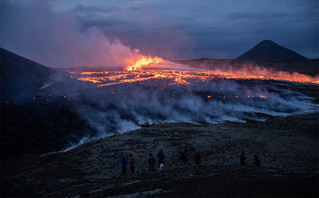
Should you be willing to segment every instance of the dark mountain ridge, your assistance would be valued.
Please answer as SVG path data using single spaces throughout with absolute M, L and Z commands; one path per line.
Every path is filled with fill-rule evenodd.
M 1 77 L 1 101 L 3 102 L 7 100 L 20 101 L 27 100 L 31 100 L 33 96 L 39 92 L 39 89 L 45 85 L 45 83 L 50 83 L 53 79 L 57 72 L 52 69 L 25 58 L 1 48 L 0 47 Z
M 270 40 L 263 40 L 255 46 L 243 54 L 236 58 L 236 59 L 243 60 L 308 60 L 307 58 L 291 50 L 279 45 L 276 43 Z
M 79 81 L 70 78 L 68 74 L 42 65 L 0 48 L 1 68 L 1 101 L 0 105 L 1 135 L 1 160 L 6 159 L 12 159 L 29 152 L 36 153 L 48 152 L 61 150 L 73 143 L 77 143 L 81 137 L 88 133 L 94 133 L 94 130 L 72 110 L 75 104 L 71 97 L 65 97 L 66 93 L 77 92 L 77 87 L 83 87 Z

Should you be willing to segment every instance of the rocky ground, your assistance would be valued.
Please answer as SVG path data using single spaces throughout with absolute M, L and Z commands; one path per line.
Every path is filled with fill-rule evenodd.
M 210 124 L 199 125 L 184 123 L 170 123 L 147 126 L 135 131 L 102 139 L 87 143 L 75 149 L 64 152 L 39 155 L 29 154 L 15 160 L 1 162 L 2 196 L 58 196 L 93 196 L 143 196 L 216 196 L 318 196 L 318 177 L 319 171 L 318 160 L 318 121 L 319 113 L 303 115 L 270 118 L 265 122 L 249 121 L 245 123 L 238 123 L 228 122 L 216 125 Z M 152 173 L 146 173 L 148 153 L 152 152 L 156 154 L 161 148 L 165 150 L 166 156 L 165 170 Z M 120 158 L 126 156 L 133 153 L 137 161 L 137 172 L 133 175 L 121 176 Z M 202 165 L 198 167 L 193 166 L 192 158 L 196 149 L 202 154 Z M 188 165 L 184 166 L 179 158 L 180 152 L 186 149 L 189 157 Z M 239 155 L 244 149 L 247 158 L 245 166 L 239 165 Z M 258 155 L 261 162 L 261 167 L 254 167 L 253 155 Z

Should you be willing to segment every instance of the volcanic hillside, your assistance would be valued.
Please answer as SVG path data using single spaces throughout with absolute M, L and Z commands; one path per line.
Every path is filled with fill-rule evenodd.
M 30 100 L 34 96 L 39 93 L 40 88 L 44 86 L 51 81 L 52 81 L 57 72 L 52 69 L 10 52 L 0 47 L 1 67 L 1 100 L 2 102 L 7 100 L 12 101 L 19 101 Z
M 66 147 L 72 141 L 77 142 L 78 135 L 86 133 L 93 130 L 72 111 L 73 100 L 63 96 L 64 94 L 72 91 L 76 92 L 77 87 L 84 87 L 83 83 L 70 78 L 68 74 L 52 69 L 10 52 L 1 48 L 1 115 L 1 159 L 5 159 L 14 158 L 29 152 L 33 152 L 40 153 L 60 150 Z M 76 137 L 73 136 L 76 132 Z
M 255 60 L 308 60 L 307 58 L 291 50 L 279 45 L 274 42 L 270 40 L 263 40 L 251 49 L 238 57 L 236 58 L 242 60 L 246 59 Z

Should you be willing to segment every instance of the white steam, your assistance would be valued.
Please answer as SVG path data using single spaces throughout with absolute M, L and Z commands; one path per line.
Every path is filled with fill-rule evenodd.
M 74 107 L 75 111 L 93 127 L 98 131 L 98 136 L 92 138 L 104 137 L 117 133 L 121 133 L 137 129 L 142 125 L 169 122 L 210 123 L 221 123 L 225 121 L 230 121 L 241 122 L 249 120 L 255 120 L 262 121 L 266 119 L 270 116 L 283 116 L 318 111 L 318 107 L 311 102 L 311 98 L 305 96 L 299 93 L 290 91 L 279 87 L 267 81 L 255 80 L 244 81 L 228 80 L 213 80 L 209 82 L 198 83 L 194 85 L 174 86 L 169 86 L 164 89 L 154 86 L 156 84 L 166 85 L 170 83 L 166 80 L 151 80 L 142 84 L 136 83 L 130 83 L 91 89 L 76 96 L 80 100 Z

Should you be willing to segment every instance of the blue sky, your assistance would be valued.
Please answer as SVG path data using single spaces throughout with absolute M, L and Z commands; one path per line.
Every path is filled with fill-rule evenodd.
M 96 26 L 110 40 L 118 39 L 124 45 L 134 49 L 138 49 L 144 54 L 156 55 L 169 59 L 206 58 L 235 58 L 251 48 L 262 40 L 268 39 L 297 52 L 309 58 L 319 58 L 319 11 L 319 1 L 315 0 L 205 0 L 198 1 L 182 0 L 133 0 L 129 1 L 119 0 L 110 1 L 106 0 L 54 0 L 46 2 L 44 8 L 58 14 L 72 16 L 82 31 Z M 10 34 L 9 30 L 1 34 L 3 35 L 1 45 L 14 50 L 14 41 L 6 40 L 6 34 Z M 21 1 L 0 1 L 1 10 L 8 9 L 7 4 L 13 6 L 21 4 Z M 16 16 L 8 14 L 1 22 L 5 29 L 7 24 Z M 46 15 L 40 12 L 42 20 L 46 19 Z M 43 8 L 30 3 L 28 6 Z M 30 0 L 25 2 L 38 2 L 35 0 Z M 20 53 L 24 51 L 19 48 Z

